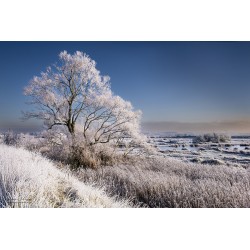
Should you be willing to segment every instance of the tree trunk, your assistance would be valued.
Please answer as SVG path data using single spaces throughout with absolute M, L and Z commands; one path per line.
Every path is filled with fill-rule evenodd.
M 72 136 L 75 134 L 75 123 L 70 121 L 68 121 L 67 126 L 69 131 Z

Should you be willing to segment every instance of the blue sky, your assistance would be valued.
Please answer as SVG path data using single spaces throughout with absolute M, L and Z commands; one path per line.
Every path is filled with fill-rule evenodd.
M 63 50 L 73 53 L 78 50 L 86 53 L 97 62 L 97 67 L 103 75 L 110 75 L 113 92 L 130 101 L 136 109 L 141 109 L 143 113 L 143 122 L 211 122 L 223 120 L 248 120 L 250 116 L 250 42 L 244 42 L 0 42 L 0 66 L 1 70 L 0 85 L 0 129 L 13 128 L 18 128 L 22 130 L 31 130 L 36 129 L 38 124 L 36 121 L 20 122 L 21 111 L 29 108 L 25 103 L 26 97 L 23 96 L 23 89 L 34 75 L 38 75 L 50 65 L 57 61 L 59 52 Z

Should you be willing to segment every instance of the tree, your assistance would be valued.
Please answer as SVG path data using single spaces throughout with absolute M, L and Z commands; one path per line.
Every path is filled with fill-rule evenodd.
M 122 138 L 128 136 L 142 142 L 145 138 L 140 133 L 140 121 L 141 111 L 134 111 L 133 107 L 130 102 L 124 100 L 120 97 L 113 94 L 110 87 L 110 78 L 107 76 L 101 76 L 99 71 L 96 68 L 96 62 L 87 55 L 78 51 L 74 55 L 68 54 L 65 50 L 59 54 L 60 60 L 58 64 L 47 68 L 46 72 L 42 72 L 40 76 L 35 76 L 24 90 L 25 95 L 30 97 L 30 103 L 35 110 L 24 113 L 24 118 L 34 118 L 43 120 L 47 129 L 62 126 L 66 128 L 74 140 L 80 137 L 88 145 L 92 145 L 100 143 L 107 143 L 111 141 L 118 141 Z

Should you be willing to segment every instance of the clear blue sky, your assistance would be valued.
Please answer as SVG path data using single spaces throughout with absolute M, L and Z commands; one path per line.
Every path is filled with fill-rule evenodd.
M 113 92 L 132 102 L 135 108 L 143 110 L 143 122 L 169 121 L 186 122 L 196 122 L 245 119 L 250 119 L 250 42 L 0 42 L 0 129 L 13 128 L 19 128 L 29 130 L 36 128 L 36 122 L 32 121 L 24 123 L 20 122 L 21 111 L 29 108 L 25 103 L 26 99 L 23 95 L 23 89 L 34 75 L 38 75 L 50 65 L 57 61 L 59 52 L 63 50 L 73 53 L 78 50 L 86 53 L 97 62 L 97 67 L 103 75 L 110 75 Z

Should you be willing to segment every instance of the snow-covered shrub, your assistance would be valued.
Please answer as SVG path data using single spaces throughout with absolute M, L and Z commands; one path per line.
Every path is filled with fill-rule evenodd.
M 81 139 L 80 141 L 81 135 L 77 136 L 74 140 L 74 147 L 71 143 L 72 139 L 70 134 L 62 128 L 55 128 L 47 131 L 43 131 L 41 135 L 43 139 L 40 139 L 39 147 L 36 148 L 36 150 L 45 156 L 53 160 L 59 161 L 65 164 L 69 164 L 73 168 L 86 167 L 95 168 L 102 165 L 111 164 L 115 163 L 115 159 L 116 159 L 120 156 L 116 154 L 116 148 L 111 143 L 91 145 L 86 145 Z
M 223 134 L 214 133 L 212 134 L 206 134 L 197 136 L 194 138 L 193 139 L 193 143 L 204 143 L 209 142 L 218 143 L 222 143 L 227 142 L 231 140 L 231 137 L 229 135 Z
M 7 145 L 16 146 L 18 146 L 20 142 L 20 134 L 17 133 L 11 130 L 8 130 L 10 131 L 4 133 L 3 138 L 3 143 Z
M 42 138 L 39 138 L 39 136 L 35 136 L 28 133 L 23 134 L 22 132 L 20 135 L 20 139 L 19 146 L 29 150 L 32 151 L 39 151 L 40 148 L 42 143 Z
M 93 150 L 95 149 L 91 147 L 76 147 L 74 151 L 73 149 L 69 158 L 69 161 L 72 167 L 73 168 L 75 169 L 81 167 L 86 167 L 95 168 L 100 165 L 101 165 L 101 160 L 97 153 Z
M 42 139 L 39 150 L 40 153 L 53 160 L 61 161 L 62 162 L 66 163 L 69 157 L 71 150 L 71 139 L 68 133 L 64 131 L 63 132 L 63 128 L 53 128 L 53 129 L 46 131 L 41 132 Z
M 92 146 L 81 144 L 82 145 L 77 145 L 74 150 L 73 149 L 68 160 L 68 164 L 69 164 L 75 169 L 81 167 L 85 167 L 96 168 L 100 166 L 114 165 L 115 164 L 121 159 L 124 157 L 124 154 L 118 154 L 115 150 L 115 148 L 108 144 L 102 145 L 92 145 Z

